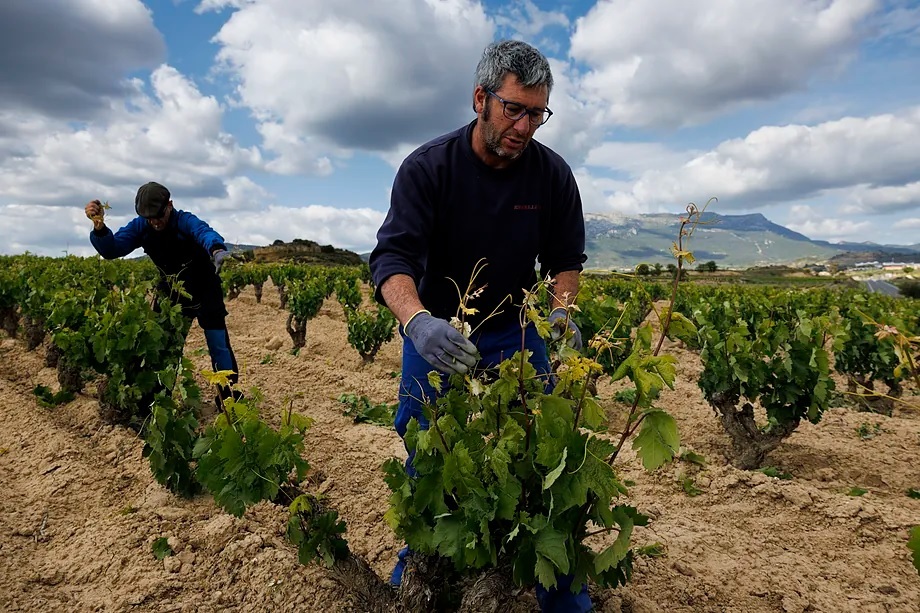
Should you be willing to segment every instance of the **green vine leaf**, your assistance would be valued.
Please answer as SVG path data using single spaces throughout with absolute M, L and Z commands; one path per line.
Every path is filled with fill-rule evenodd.
M 151 548 L 154 557 L 158 560 L 162 560 L 167 557 L 174 555 L 173 551 L 169 545 L 167 537 L 160 537 L 153 541 Z
M 568 454 L 568 450 L 566 447 L 563 451 L 559 465 L 548 474 L 544 480 L 543 489 L 545 491 L 549 489 L 556 481 L 562 473 L 565 468 Z
M 633 507 L 619 506 L 612 509 L 613 519 L 619 527 L 619 532 L 614 542 L 597 556 L 595 560 L 595 571 L 599 574 L 619 565 L 622 561 L 626 559 L 629 552 L 629 545 L 632 532 L 635 524 L 634 519 L 637 514 Z
M 660 410 L 653 410 L 645 414 L 640 433 L 634 440 L 633 448 L 637 450 L 645 468 L 650 471 L 655 470 L 666 463 L 671 462 L 681 446 L 676 422 L 672 416 Z

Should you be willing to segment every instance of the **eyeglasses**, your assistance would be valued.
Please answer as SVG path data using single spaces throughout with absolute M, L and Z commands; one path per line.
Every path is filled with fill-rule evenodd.
M 553 113 L 549 108 L 537 109 L 529 109 L 522 104 L 505 100 L 490 90 L 484 90 L 490 95 L 494 97 L 502 103 L 504 117 L 515 122 L 527 115 L 531 126 L 537 127 L 546 123 Z

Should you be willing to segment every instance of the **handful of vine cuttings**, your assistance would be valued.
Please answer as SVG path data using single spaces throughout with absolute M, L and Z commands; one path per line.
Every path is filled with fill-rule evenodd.
M 95 222 L 103 222 L 106 210 L 110 210 L 112 208 L 107 201 L 103 202 L 97 199 L 92 201 L 94 203 L 100 206 L 100 211 L 99 215 L 92 216 L 91 219 Z

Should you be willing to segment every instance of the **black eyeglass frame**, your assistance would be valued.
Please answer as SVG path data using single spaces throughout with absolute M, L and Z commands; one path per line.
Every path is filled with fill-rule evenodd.
M 499 96 L 491 90 L 485 89 L 486 93 L 496 98 L 502 105 L 504 117 L 515 122 L 519 121 L 525 114 L 528 115 L 528 120 L 531 126 L 538 127 L 545 124 L 554 113 L 547 107 L 540 109 L 531 109 L 517 102 L 506 100 Z M 509 104 L 521 107 L 523 110 L 516 116 L 509 114 L 508 109 Z M 540 119 L 539 123 L 534 122 L 535 118 Z

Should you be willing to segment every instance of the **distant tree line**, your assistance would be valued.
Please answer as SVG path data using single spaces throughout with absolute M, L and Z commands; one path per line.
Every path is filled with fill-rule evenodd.
M 655 263 L 651 266 L 643 263 L 636 267 L 636 274 L 640 276 L 647 276 L 658 277 L 665 273 L 673 279 L 677 272 L 677 266 L 670 262 L 666 267 L 659 263 Z M 696 272 L 709 273 L 717 271 L 718 267 L 715 261 L 709 261 L 696 266 Z M 685 269 L 681 269 L 681 280 L 688 278 L 688 271 Z

